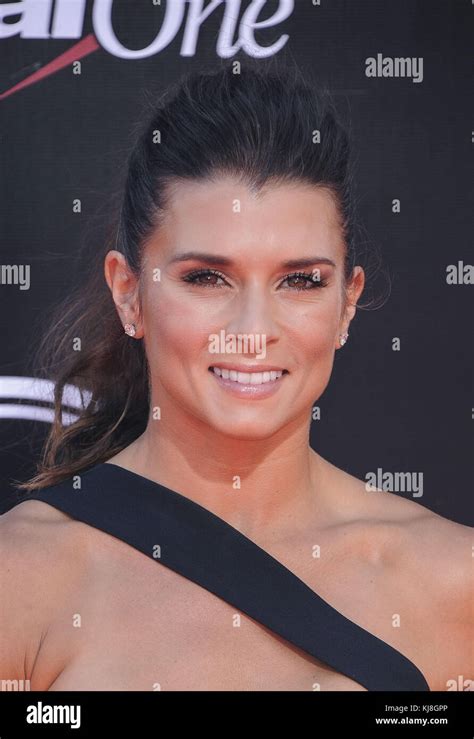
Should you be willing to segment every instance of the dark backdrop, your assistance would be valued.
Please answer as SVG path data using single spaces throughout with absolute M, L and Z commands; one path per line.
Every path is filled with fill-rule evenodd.
M 266 47 L 288 33 L 288 41 L 276 55 L 308 70 L 331 90 L 355 137 L 359 214 L 371 242 L 380 249 L 391 280 L 390 298 L 377 310 L 359 312 L 351 325 L 349 341 L 337 355 L 331 384 L 318 402 L 322 418 L 312 424 L 312 446 L 335 464 L 362 479 L 371 471 L 423 473 L 423 496 L 413 498 L 426 507 L 456 521 L 473 525 L 471 427 L 474 418 L 471 363 L 472 331 L 472 285 L 467 281 L 447 284 L 447 265 L 472 262 L 472 155 L 474 138 L 472 108 L 472 25 L 474 6 L 468 1 L 321 0 L 320 7 L 307 0 L 296 0 L 286 19 L 255 34 L 256 42 Z M 30 289 L 21 291 L 18 284 L 1 284 L 0 440 L 1 506 L 10 507 L 10 478 L 25 479 L 31 472 L 48 424 L 34 419 L 38 401 L 25 399 L 6 378 L 31 376 L 26 368 L 36 337 L 52 306 L 87 269 L 87 254 L 102 236 L 110 195 L 118 190 L 137 114 L 150 90 L 155 94 L 185 72 L 222 63 L 217 42 L 223 20 L 225 2 L 203 23 L 197 36 L 195 53 L 185 56 L 182 48 L 189 3 L 177 33 L 161 51 L 138 59 L 121 58 L 102 47 L 93 15 L 105 7 L 101 0 L 85 2 L 85 22 L 73 24 L 75 2 L 50 2 L 51 18 L 13 16 L 0 22 L 2 116 L 1 265 L 30 265 Z M 171 0 L 161 2 L 113 2 L 113 27 L 122 46 L 135 50 L 147 47 L 159 31 Z M 417 83 L 410 77 L 367 77 L 365 60 L 380 53 L 387 58 L 423 58 L 423 80 Z M 259 17 L 271 18 L 281 3 L 268 0 Z M 73 213 L 73 200 L 81 200 L 82 213 Z M 245 60 L 247 52 L 239 50 L 229 58 Z M 401 351 L 392 351 L 393 337 L 400 338 Z M 392 212 L 392 200 L 400 199 L 401 212 Z M 81 60 L 81 74 L 73 74 L 73 62 Z M 253 3 L 243 1 L 239 18 Z M 7 23 L 24 23 L 11 29 Z M 175 14 L 183 2 L 176 0 Z

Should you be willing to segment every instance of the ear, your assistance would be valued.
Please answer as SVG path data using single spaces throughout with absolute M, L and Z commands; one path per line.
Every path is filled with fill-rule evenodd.
M 336 348 L 341 349 L 340 338 L 340 334 L 349 333 L 349 327 L 351 322 L 355 315 L 359 298 L 363 290 L 365 282 L 365 274 L 362 266 L 356 266 L 353 270 L 350 280 L 346 288 L 346 300 L 339 326 L 338 335 L 336 338 Z
M 138 279 L 129 266 L 123 254 L 116 250 L 110 250 L 107 254 L 104 261 L 104 273 L 106 281 L 110 290 L 120 319 L 123 326 L 130 323 L 134 323 L 136 327 L 135 339 L 143 338 L 143 328 L 140 314 L 139 291 Z

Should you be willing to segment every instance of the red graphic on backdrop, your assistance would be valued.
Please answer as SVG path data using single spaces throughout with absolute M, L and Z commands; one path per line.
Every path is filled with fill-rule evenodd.
M 100 48 L 100 47 L 94 35 L 90 34 L 78 43 L 46 65 L 39 70 L 29 76 L 16 85 L 0 95 L 0 99 L 4 99 L 10 95 L 53 74 L 74 62 L 84 57 Z

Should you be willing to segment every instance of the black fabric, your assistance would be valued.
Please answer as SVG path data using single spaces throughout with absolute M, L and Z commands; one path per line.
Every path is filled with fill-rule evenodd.
M 208 510 L 181 494 L 142 476 L 110 463 L 103 463 L 80 474 L 81 489 L 73 488 L 73 478 L 59 484 L 29 493 L 22 500 L 37 499 L 46 502 L 70 516 L 119 539 L 206 589 L 323 663 L 355 681 L 370 691 L 430 691 L 428 683 L 419 669 L 405 656 L 385 642 L 342 615 L 282 564 L 236 529 Z

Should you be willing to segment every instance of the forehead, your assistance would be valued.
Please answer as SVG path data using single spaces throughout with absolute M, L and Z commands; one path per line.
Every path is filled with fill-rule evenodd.
M 341 255 L 343 248 L 343 235 L 333 194 L 324 188 L 298 183 L 288 183 L 268 186 L 258 193 L 253 192 L 245 185 L 227 177 L 213 181 L 196 181 L 178 182 L 170 188 L 165 220 L 151 243 L 160 249 L 163 256 L 172 254 L 181 249 L 203 247 L 208 252 L 214 250 L 220 253 L 230 251 L 237 258 L 239 251 L 258 252 L 261 258 L 267 250 L 270 255 L 276 250 L 291 254 L 298 250 L 298 256 L 305 256 L 300 250 L 318 247 L 318 252 L 333 258 Z

